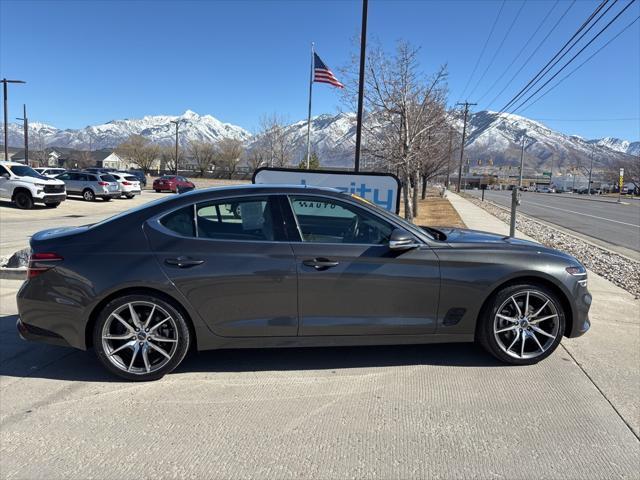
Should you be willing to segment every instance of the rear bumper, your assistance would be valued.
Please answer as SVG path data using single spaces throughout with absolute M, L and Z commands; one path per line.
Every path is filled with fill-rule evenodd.
M 19 317 L 16 323 L 16 327 L 21 338 L 24 340 L 50 344 L 54 345 L 70 347 L 71 345 L 61 336 L 53 332 L 31 325 L 24 323 Z

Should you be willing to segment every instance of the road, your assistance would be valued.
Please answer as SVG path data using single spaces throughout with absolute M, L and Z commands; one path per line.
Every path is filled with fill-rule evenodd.
M 640 201 L 630 200 L 624 204 L 619 204 L 614 201 L 594 201 L 581 198 L 577 195 L 567 194 L 548 194 L 529 192 L 522 192 L 522 200 L 518 210 L 523 213 L 589 237 L 601 242 L 620 248 L 620 253 L 640 252 Z M 510 207 L 511 201 L 511 191 L 495 191 L 487 190 L 484 198 L 504 206 Z M 466 191 L 480 198 L 482 192 L 478 190 Z

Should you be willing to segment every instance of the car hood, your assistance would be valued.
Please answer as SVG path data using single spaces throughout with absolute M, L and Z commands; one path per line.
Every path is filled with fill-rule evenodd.
M 518 249 L 535 251 L 541 253 L 545 253 L 564 258 L 576 262 L 572 256 L 567 254 L 532 241 L 486 232 L 467 229 L 453 228 L 437 228 L 448 237 L 444 241 L 454 248 L 486 248 L 511 250 Z
M 38 178 L 27 176 L 16 176 L 17 180 L 27 183 L 35 184 L 37 183 L 47 185 L 64 185 L 64 182 L 61 180 L 50 178 L 42 175 L 42 178 Z

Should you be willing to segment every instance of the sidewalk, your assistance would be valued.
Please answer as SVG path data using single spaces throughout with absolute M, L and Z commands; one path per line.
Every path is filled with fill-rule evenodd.
M 638 400 L 640 396 L 640 301 L 634 299 L 631 294 L 589 270 L 589 289 L 593 296 L 593 303 L 590 312 L 592 327 L 584 336 L 574 339 L 564 339 L 562 344 L 605 398 L 632 429 L 636 436 L 640 436 L 640 406 Z M 506 235 L 509 235 L 509 226 L 484 210 L 452 192 L 447 192 L 447 197 L 468 228 Z M 516 237 L 534 241 L 536 240 L 516 231 Z

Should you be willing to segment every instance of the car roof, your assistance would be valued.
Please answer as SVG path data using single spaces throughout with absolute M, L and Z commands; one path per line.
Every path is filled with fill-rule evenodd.
M 0 161 L 0 165 L 7 166 L 29 166 L 22 163 L 9 161 Z
M 239 184 L 241 185 L 223 186 L 219 186 L 193 190 L 181 195 L 184 196 L 190 196 L 210 192 L 232 192 L 236 191 L 240 193 L 243 192 L 249 193 L 255 190 L 273 192 L 280 192 L 284 194 L 297 192 L 304 193 L 344 193 L 340 190 L 335 188 L 327 187 L 315 186 L 296 184 Z

